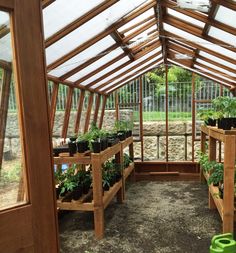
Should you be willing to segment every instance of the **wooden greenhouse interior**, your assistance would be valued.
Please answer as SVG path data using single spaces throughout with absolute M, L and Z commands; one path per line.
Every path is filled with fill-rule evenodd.
M 217 233 L 234 233 L 234 215 L 236 139 L 236 22 L 236 0 L 128 0 L 69 0 L 0 0 L 0 243 L 0 252 L 10 253 L 98 252 L 208 252 L 212 237 Z M 191 195 L 201 190 L 203 204 L 196 197 L 194 203 L 205 210 L 199 215 L 207 215 L 209 231 L 199 227 L 199 234 L 189 232 L 190 226 L 178 223 L 172 234 L 164 234 L 166 229 L 157 224 L 149 230 L 147 238 L 141 231 L 150 217 L 150 224 L 163 220 L 171 225 L 177 217 L 179 223 L 184 216 L 185 203 L 173 188 L 180 187 L 182 194 Z M 116 215 L 114 209 L 118 210 L 119 221 L 126 223 L 121 217 L 127 218 L 127 227 L 113 228 L 110 216 Z M 180 240 L 178 228 L 182 228 L 190 243 L 195 240 L 193 249 Z M 187 81 L 173 80 L 173 68 L 181 76 L 189 76 Z M 139 216 L 143 223 L 128 222 L 130 212 Z M 141 192 L 148 193 L 153 198 L 144 203 L 138 197 Z M 176 209 L 176 217 L 169 216 L 175 209 L 173 202 L 182 203 L 179 213 Z M 129 247 L 121 242 L 112 243 L 114 238 L 128 239 Z M 229 116 L 231 124 L 222 130 L 220 125 Z M 79 241 L 75 246 L 64 238 L 68 235 L 72 237 Z M 177 244 L 170 247 L 164 239 L 154 240 L 162 236 Z M 188 215 L 192 210 L 191 205 L 185 214 L 189 221 L 198 219 Z M 218 120 L 218 126 L 208 126 L 209 119 Z M 140 228 L 139 233 L 128 228 L 130 223 Z M 143 213 L 150 206 L 152 215 Z M 66 222 L 73 223 L 71 231 L 66 230 L 69 226 Z M 160 204 L 169 199 L 170 204 Z M 152 240 L 161 245 L 152 245 Z M 119 204 L 114 203 L 115 195 Z M 90 224 L 87 232 L 86 221 Z M 165 184 L 169 191 L 163 189 Z

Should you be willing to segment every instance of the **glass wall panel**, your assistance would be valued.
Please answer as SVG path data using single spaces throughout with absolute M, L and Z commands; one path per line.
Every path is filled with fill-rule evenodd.
M 0 26 L 9 29 L 9 33 L 8 33 L 0 39 L 0 211 L 27 203 L 26 175 L 24 165 L 24 159 L 22 151 L 22 140 L 19 121 L 20 117 L 19 111 L 18 100 L 16 97 L 16 86 L 15 77 L 10 68 L 4 69 L 5 67 L 1 65 L 1 61 L 7 61 L 11 67 L 13 53 L 11 43 L 11 30 L 9 26 L 10 17 L 8 13 L 0 11 Z

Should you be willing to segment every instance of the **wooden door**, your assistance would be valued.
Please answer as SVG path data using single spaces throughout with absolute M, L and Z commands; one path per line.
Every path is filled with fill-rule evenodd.
M 47 92 L 47 82 L 45 68 L 45 63 L 42 22 L 41 0 L 0 0 L 0 106 L 0 152 L 0 192 L 0 252 L 9 253 L 27 253 L 31 252 L 38 253 L 58 253 L 58 230 L 52 164 L 50 131 Z

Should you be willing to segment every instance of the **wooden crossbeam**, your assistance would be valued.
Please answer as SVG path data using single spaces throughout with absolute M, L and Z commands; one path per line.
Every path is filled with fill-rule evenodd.
M 10 92 L 11 76 L 12 72 L 8 70 L 4 70 L 3 72 L 2 83 L 1 91 L 0 102 L 0 145 L 0 170 L 1 168 L 3 155 L 4 145 L 5 135 L 7 118 L 8 110 L 9 98 Z

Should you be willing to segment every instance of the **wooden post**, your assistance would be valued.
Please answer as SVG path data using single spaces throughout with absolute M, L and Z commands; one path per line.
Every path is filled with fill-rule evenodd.
M 101 114 L 100 118 L 99 127 L 101 130 L 102 126 L 104 117 L 106 104 L 107 98 L 107 96 L 103 96 L 103 101 Z
M 118 92 L 116 89 L 115 94 L 115 109 L 116 121 L 119 121 L 119 99 Z
M 169 158 L 168 149 L 169 142 L 168 140 L 169 136 L 167 135 L 169 135 L 168 130 L 168 112 L 169 108 L 168 103 L 169 100 L 168 95 L 168 67 L 169 66 L 165 65 L 165 80 L 166 96 L 166 102 L 165 100 L 166 104 L 165 102 L 166 108 L 166 161 L 167 163 L 169 159 L 168 156 Z M 167 167 L 167 172 L 168 170 L 168 165 Z
M 125 194 L 125 181 L 123 176 L 123 172 L 122 174 L 122 187 L 120 189 L 117 193 L 117 201 L 118 203 L 122 203 L 124 202 Z M 115 154 L 115 158 L 116 164 L 120 164 L 122 167 L 123 161 L 123 150 L 124 149 L 120 150 L 121 151 Z
M 235 168 L 234 170 L 235 162 L 235 150 L 236 136 L 232 136 L 226 135 L 225 138 L 224 146 L 225 150 L 224 157 L 224 186 L 223 207 L 224 205 L 223 214 L 223 233 L 228 233 L 228 232 L 232 233 L 234 230 L 234 180 Z
M 94 212 L 94 219 L 95 233 L 95 237 L 98 239 L 102 239 L 104 236 L 104 216 L 103 197 L 102 178 L 102 172 L 101 165 L 100 154 L 96 154 L 92 153 L 91 158 L 92 169 L 93 189 Z
M 93 121 L 96 125 L 98 117 L 98 116 L 100 105 L 101 100 L 101 96 L 102 95 L 98 94 L 97 95 L 95 106 L 95 109 L 94 114 Z
M 92 111 L 93 101 L 94 93 L 90 93 L 88 104 L 88 108 L 87 109 L 85 122 L 84 127 L 84 133 L 86 133 L 88 131 L 90 123 L 91 109 Z
M 195 147 L 194 149 L 195 137 L 195 127 L 196 121 L 195 114 L 196 116 L 195 100 L 195 74 L 196 73 L 192 72 L 192 161 L 193 163 L 195 159 L 194 157 Z
M 55 118 L 56 109 L 57 101 L 59 86 L 59 84 L 55 82 L 53 82 L 53 89 L 51 102 L 50 113 L 50 124 L 51 132 L 53 133 L 54 122 Z
M 75 122 L 74 131 L 75 134 L 78 134 L 80 125 L 81 116 L 82 114 L 83 104 L 85 96 L 85 90 L 80 90 L 80 95 L 78 103 L 78 106 L 76 118 Z
M 70 87 L 69 86 L 69 91 L 67 97 L 66 109 L 65 110 L 63 126 L 62 131 L 61 137 L 64 138 L 68 137 L 67 136 L 67 134 L 69 123 L 70 115 L 72 103 L 72 99 L 74 88 Z
M 201 151 L 202 153 L 206 153 L 206 145 L 205 147 L 206 139 L 206 135 L 202 130 L 201 133 Z M 205 181 L 205 177 L 203 175 L 203 171 L 201 167 L 200 169 L 200 180 L 201 182 Z
M 1 170 L 2 161 L 3 155 L 4 145 L 6 126 L 8 110 L 9 99 L 10 91 L 11 77 L 12 71 L 8 70 L 4 70 L 3 72 L 3 76 L 1 92 L 0 103 L 0 146 L 0 172 Z
M 216 139 L 215 139 L 210 136 L 209 139 L 209 161 L 217 160 L 216 159 Z M 216 206 L 212 196 L 210 192 L 210 190 L 208 194 L 209 198 L 209 208 L 212 209 L 216 209 Z
M 140 131 L 141 147 L 141 160 L 143 163 L 144 157 L 144 151 L 143 134 L 143 78 L 141 75 L 139 78 L 139 110 L 140 116 L 139 120 L 140 124 Z

